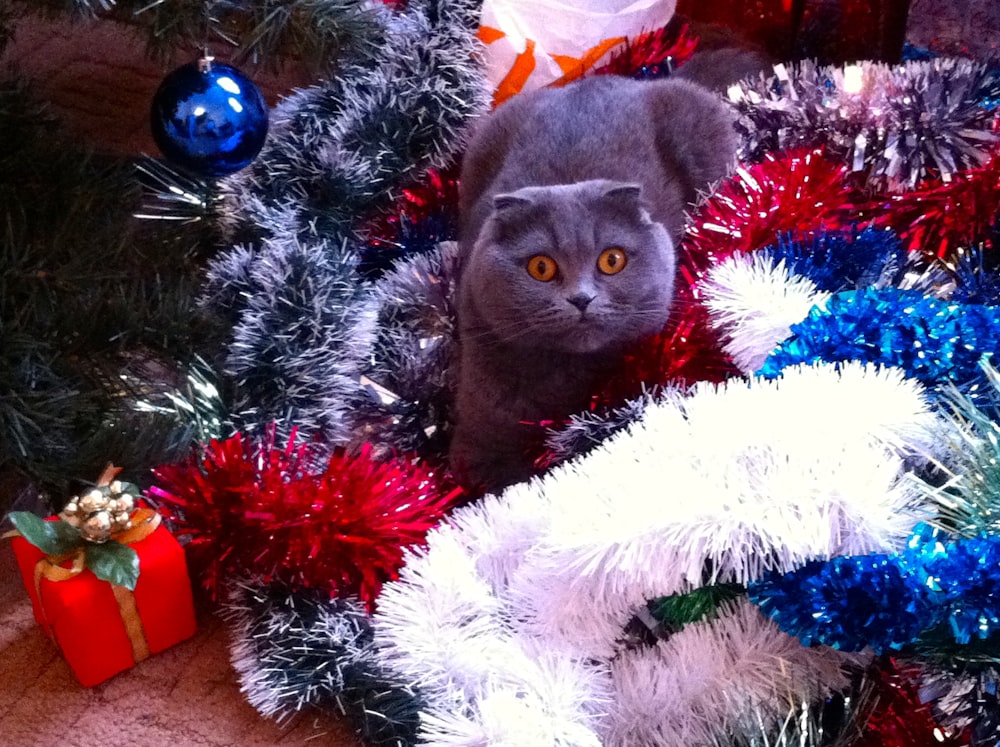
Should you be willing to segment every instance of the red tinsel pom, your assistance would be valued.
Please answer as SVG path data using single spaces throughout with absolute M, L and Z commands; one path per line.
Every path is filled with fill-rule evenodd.
M 855 747 L 961 747 L 970 744 L 969 735 L 964 733 L 955 734 L 940 726 L 935 719 L 929 706 L 920 700 L 918 686 L 919 671 L 898 665 L 896 661 L 888 657 L 881 657 L 871 666 L 867 674 L 874 688 L 873 699 L 859 739 L 851 743 Z
M 180 535 L 189 535 L 193 563 L 202 567 L 203 584 L 214 600 L 228 578 L 249 576 L 262 582 L 282 582 L 293 587 L 327 589 L 333 596 L 356 595 L 371 608 L 384 582 L 396 579 L 406 548 L 424 543 L 425 535 L 461 497 L 461 490 L 446 487 L 435 471 L 409 460 L 375 462 L 366 447 L 357 455 L 336 453 L 317 469 L 310 445 L 296 445 L 294 433 L 285 447 L 276 446 L 273 428 L 260 442 L 240 435 L 205 445 L 202 456 L 153 470 L 158 483 L 149 490 Z
M 875 202 L 874 209 L 885 214 L 879 217 L 879 223 L 893 228 L 910 251 L 921 251 L 944 258 L 953 258 L 957 250 L 976 244 L 1000 218 L 1000 151 L 982 167 L 957 173 L 949 183 L 932 185 L 903 194 L 892 195 Z
M 861 218 L 854 207 L 860 202 L 856 191 L 848 184 L 846 166 L 825 158 L 822 148 L 767 155 L 764 161 L 754 165 L 740 165 L 734 174 L 725 180 L 696 211 L 685 242 L 690 264 L 699 273 L 737 252 L 753 251 L 775 243 L 780 233 L 792 231 L 804 233 L 842 228 Z

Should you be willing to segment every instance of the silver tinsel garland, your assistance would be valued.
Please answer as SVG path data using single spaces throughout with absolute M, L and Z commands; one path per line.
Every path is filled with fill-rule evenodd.
M 347 54 L 329 81 L 291 95 L 275 110 L 269 142 L 251 167 L 222 181 L 223 229 L 237 243 L 212 261 L 204 298 L 207 307 L 232 320 L 234 333 L 225 355 L 225 372 L 235 385 L 235 426 L 252 432 L 275 420 L 283 436 L 293 427 L 330 445 L 350 443 L 355 426 L 346 419 L 354 404 L 364 403 L 364 356 L 372 341 L 371 288 L 362 281 L 356 269 L 361 244 L 360 227 L 365 217 L 390 205 L 396 191 L 427 168 L 444 166 L 460 153 L 470 121 L 488 108 L 489 96 L 477 52 L 478 1 L 474 0 L 416 0 L 401 11 L 383 10 L 385 40 L 377 54 Z
M 372 338 L 373 318 L 368 300 L 370 289 L 361 283 L 355 269 L 355 257 L 347 248 L 322 240 L 302 241 L 292 238 L 286 241 L 266 240 L 259 251 L 238 247 L 216 262 L 207 275 L 206 302 L 221 310 L 238 309 L 225 361 L 227 374 L 234 386 L 232 417 L 238 429 L 252 434 L 275 422 L 281 438 L 286 439 L 293 428 L 330 446 L 348 441 L 350 400 L 358 388 L 356 372 Z
M 272 113 L 269 140 L 253 165 L 223 181 L 224 227 L 238 239 L 243 234 L 281 236 L 286 233 L 329 236 L 330 231 L 350 232 L 359 218 L 389 205 L 400 186 L 426 169 L 447 166 L 463 149 L 468 121 L 488 110 L 490 99 L 478 53 L 479 43 L 475 37 L 481 0 L 413 0 L 401 12 L 382 8 L 383 37 L 374 49 L 348 50 L 327 81 L 289 95 Z
M 221 228 L 234 244 L 211 262 L 203 295 L 204 305 L 233 323 L 233 340 L 224 353 L 226 372 L 235 390 L 234 426 L 250 433 L 275 420 L 282 437 L 293 427 L 330 445 L 370 440 L 385 451 L 406 450 L 426 454 L 442 447 L 448 400 L 447 372 L 451 341 L 450 276 L 453 255 L 441 254 L 418 260 L 405 274 L 392 274 L 375 291 L 357 272 L 362 219 L 392 204 L 396 191 L 427 168 L 445 166 L 462 150 L 466 125 L 489 106 L 490 97 L 477 55 L 478 0 L 412 0 L 403 11 L 381 10 L 385 35 L 377 49 L 344 56 L 331 80 L 290 96 L 274 113 L 270 141 L 252 167 L 223 181 Z M 237 584 L 227 609 L 234 633 L 233 659 L 249 702 L 264 715 L 283 719 L 310 706 L 347 716 L 371 744 L 413 744 L 421 700 L 411 687 L 388 679 L 371 659 L 371 632 L 366 612 L 356 601 L 323 599 L 307 592 Z
M 1000 740 L 1000 670 L 995 662 L 983 662 L 966 667 L 966 671 L 953 671 L 925 666 L 921 676 L 921 698 L 930 703 L 939 722 L 956 731 L 970 730 L 974 747 L 996 745 Z
M 776 65 L 774 75 L 732 86 L 727 94 L 741 116 L 738 126 L 743 138 L 743 160 L 757 161 L 766 154 L 798 147 L 824 146 L 831 155 L 843 159 L 851 170 L 862 174 L 869 188 L 896 192 L 912 189 L 928 178 L 939 178 L 946 183 L 961 170 L 983 165 L 1000 137 L 994 130 L 995 115 L 986 104 L 1000 95 L 1000 70 L 984 63 L 958 58 L 941 58 L 892 66 L 867 61 L 841 67 L 823 67 L 808 61 L 787 65 Z
M 413 688 L 390 679 L 373 659 L 373 633 L 367 612 L 357 600 L 331 599 L 324 593 L 238 583 L 232 587 L 223 614 L 230 623 L 232 638 L 230 653 L 245 697 L 262 715 L 284 721 L 310 706 L 350 717 L 357 731 L 373 745 L 402 745 L 414 743 L 422 700 Z
M 548 453 L 548 463 L 552 465 L 582 456 L 631 424 L 640 420 L 647 407 L 658 400 L 658 391 L 651 390 L 637 398 L 628 400 L 618 407 L 602 411 L 577 413 L 571 416 L 567 424 L 557 429 L 550 429 L 546 438 L 546 449 Z
M 375 285 L 372 302 L 375 324 L 372 344 L 359 376 L 363 390 L 351 398 L 352 443 L 371 443 L 380 452 L 415 453 L 424 458 L 443 460 L 446 454 L 451 417 L 453 363 L 456 325 L 453 298 L 458 263 L 458 245 L 452 242 L 446 242 L 428 254 L 416 256 L 402 263 Z

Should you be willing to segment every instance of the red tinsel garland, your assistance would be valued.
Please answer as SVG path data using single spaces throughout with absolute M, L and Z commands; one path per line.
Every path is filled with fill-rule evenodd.
M 698 41 L 690 32 L 687 24 L 672 24 L 627 40 L 623 49 L 614 52 L 607 64 L 593 70 L 592 74 L 608 74 L 624 76 L 635 76 L 647 72 L 654 75 L 669 71 L 661 71 L 660 67 L 667 63 L 672 70 L 687 61 L 695 51 Z
M 685 386 L 701 381 L 720 382 L 740 373 L 724 352 L 718 335 L 709 323 L 706 311 L 699 298 L 693 272 L 688 267 L 680 267 L 671 318 L 666 328 L 656 336 L 644 341 L 627 352 L 622 368 L 592 400 L 592 409 L 597 410 L 620 405 L 625 400 L 637 397 L 652 387 L 675 384 Z
M 391 209 L 377 216 L 366 225 L 364 230 L 373 246 L 395 243 L 400 230 L 400 222 L 405 219 L 417 224 L 435 215 L 448 215 L 457 214 L 458 204 L 458 167 L 452 166 L 444 170 L 430 169 L 416 182 L 403 189 Z
M 376 462 L 366 447 L 357 456 L 337 452 L 316 470 L 312 446 L 296 444 L 294 434 L 284 448 L 276 445 L 273 429 L 259 442 L 240 434 L 205 446 L 201 457 L 192 456 L 187 462 L 155 468 L 156 485 L 149 490 L 180 535 L 189 535 L 193 563 L 201 567 L 202 584 L 215 599 L 228 578 L 247 575 L 262 582 L 280 582 L 296 587 L 327 589 L 333 596 L 356 595 L 371 608 L 385 581 L 396 579 L 406 548 L 422 544 L 426 534 L 463 495 L 459 489 L 446 487 L 435 471 L 409 460 Z
M 860 738 L 852 743 L 852 747 L 963 747 L 970 744 L 970 736 L 964 733 L 954 734 L 938 724 L 933 715 L 930 706 L 920 700 L 918 689 L 919 673 L 902 666 L 891 657 L 882 657 L 874 662 L 867 674 L 875 689 L 871 696 L 873 700 L 864 722 Z
M 770 156 L 758 165 L 741 166 L 696 210 L 679 253 L 678 278 L 672 320 L 665 331 L 629 354 L 625 369 L 597 399 L 602 406 L 636 396 L 643 386 L 672 383 L 688 384 L 698 381 L 720 381 L 738 373 L 723 352 L 718 337 L 712 330 L 699 297 L 698 285 L 708 269 L 736 252 L 754 251 L 775 242 L 780 232 L 839 227 L 852 221 L 852 206 L 859 198 L 846 181 L 846 168 L 825 158 L 821 149 Z
M 910 251 L 921 251 L 943 258 L 951 257 L 958 249 L 972 245 L 988 233 L 989 227 L 1000 221 L 1000 152 L 996 152 L 986 164 L 979 168 L 957 173 L 950 182 L 932 184 L 904 194 L 894 195 L 873 202 L 873 210 L 881 214 L 877 221 L 894 229 Z
M 700 272 L 736 253 L 753 251 L 774 243 L 780 233 L 818 231 L 842 228 L 863 217 L 856 211 L 862 197 L 848 184 L 846 167 L 825 157 L 822 148 L 767 155 L 764 161 L 753 165 L 740 165 L 734 174 L 722 182 L 696 211 L 688 231 L 684 247 L 692 265 Z
M 1000 216 L 1000 154 L 982 168 L 957 175 L 950 183 L 936 185 L 901 195 L 867 198 L 853 186 L 846 166 L 825 157 L 822 148 L 767 155 L 759 164 L 739 166 L 695 211 L 681 247 L 675 310 L 670 328 L 629 357 L 627 376 L 618 378 L 612 390 L 601 395 L 600 403 L 614 402 L 616 394 L 634 392 L 636 381 L 647 384 L 707 380 L 718 381 L 734 373 L 709 328 L 697 286 L 708 269 L 738 252 L 753 252 L 776 242 L 782 233 L 806 234 L 844 228 L 869 221 L 894 228 L 911 251 L 923 251 L 945 256 L 978 240 Z

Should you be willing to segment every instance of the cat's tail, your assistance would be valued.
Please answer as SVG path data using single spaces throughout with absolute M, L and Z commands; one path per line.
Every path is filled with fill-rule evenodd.
M 724 93 L 729 86 L 744 79 L 757 77 L 761 72 L 769 73 L 775 61 L 764 48 L 730 28 L 717 24 L 688 21 L 689 28 L 698 40 L 697 49 L 690 59 L 676 70 L 673 76 L 691 81 L 718 92 Z
M 716 92 L 725 93 L 730 86 L 744 79 L 755 78 L 761 73 L 765 73 L 771 70 L 773 64 L 769 56 L 758 50 L 732 47 L 706 51 L 694 54 L 689 61 L 679 67 L 672 77 L 692 81 Z

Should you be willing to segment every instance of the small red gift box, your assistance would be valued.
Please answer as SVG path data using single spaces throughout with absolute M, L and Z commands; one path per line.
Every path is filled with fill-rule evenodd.
M 134 592 L 101 580 L 87 569 L 66 580 L 54 581 L 41 576 L 36 590 L 36 565 L 46 562 L 44 552 L 20 537 L 14 537 L 12 545 L 24 583 L 32 602 L 35 618 L 52 636 L 80 683 L 87 687 L 95 685 L 131 667 L 146 656 L 160 652 L 192 636 L 196 629 L 192 592 L 183 549 L 165 527 L 160 526 L 148 536 L 130 545 L 139 556 L 140 572 Z

